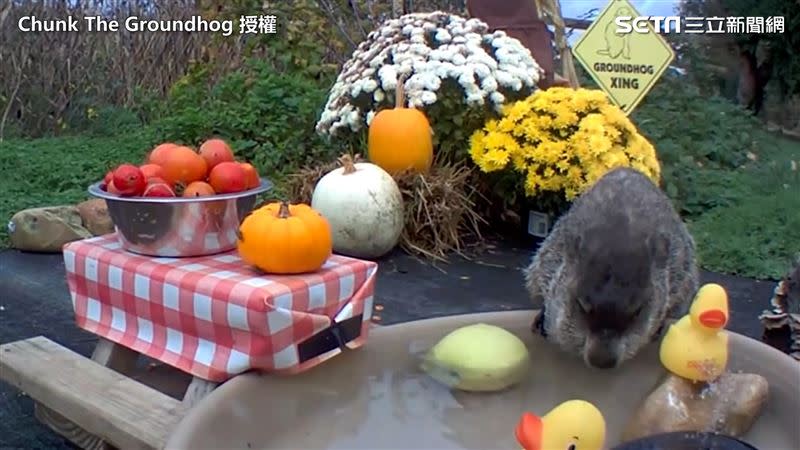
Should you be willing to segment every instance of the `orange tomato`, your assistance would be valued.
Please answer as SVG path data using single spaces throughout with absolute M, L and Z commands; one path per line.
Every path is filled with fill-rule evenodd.
M 186 186 L 195 181 L 200 181 L 205 179 L 207 175 L 207 165 L 204 159 L 191 148 L 183 146 L 179 146 L 170 150 L 165 160 L 162 164 L 164 178 L 169 182 L 173 184 L 179 183 Z
M 216 194 L 216 193 L 210 184 L 202 181 L 196 181 L 191 183 L 185 188 L 183 193 L 183 197 L 191 197 L 212 196 Z
M 150 153 L 147 158 L 147 162 L 151 164 L 162 165 L 166 160 L 168 155 L 172 149 L 173 149 L 179 146 L 173 143 L 163 143 L 156 146 Z
M 245 171 L 246 189 L 252 189 L 258 187 L 260 184 L 260 178 L 258 173 L 254 166 L 248 163 L 239 163 L 240 165 Z
M 231 162 L 235 161 L 234 155 L 229 145 L 224 140 L 215 138 L 205 141 L 200 147 L 198 153 L 205 159 L 209 172 L 218 164 L 224 162 Z

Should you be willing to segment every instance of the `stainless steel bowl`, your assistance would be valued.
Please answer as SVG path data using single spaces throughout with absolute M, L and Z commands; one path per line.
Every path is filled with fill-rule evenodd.
M 259 187 L 242 192 L 204 197 L 181 198 L 137 197 L 120 197 L 101 190 L 99 182 L 91 185 L 88 190 L 91 195 L 106 200 L 109 214 L 115 226 L 120 244 L 123 249 L 143 255 L 163 257 L 188 257 L 209 255 L 230 251 L 236 247 L 237 238 L 236 233 L 241 221 L 255 206 L 257 195 L 269 191 L 274 185 L 263 178 Z

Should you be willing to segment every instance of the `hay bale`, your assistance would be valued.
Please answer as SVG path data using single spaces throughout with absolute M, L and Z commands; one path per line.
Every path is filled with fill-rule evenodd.
M 474 170 L 465 164 L 452 164 L 436 163 L 428 174 L 403 174 L 395 177 L 404 199 L 405 223 L 399 246 L 408 253 L 434 261 L 446 261 L 449 254 L 454 253 L 462 254 L 468 240 L 481 237 L 480 226 L 487 223 L 476 211 L 473 199 L 477 192 L 474 187 Z M 286 190 L 291 201 L 310 203 L 314 188 L 321 177 L 338 166 L 338 162 L 330 162 L 304 168 L 287 178 Z M 356 162 L 363 161 L 355 155 Z

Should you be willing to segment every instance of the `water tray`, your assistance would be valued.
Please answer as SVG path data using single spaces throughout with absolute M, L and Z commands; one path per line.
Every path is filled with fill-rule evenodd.
M 608 426 L 608 446 L 617 445 L 624 425 L 640 402 L 664 376 L 665 372 L 658 362 L 657 346 L 653 345 L 639 357 L 612 371 L 587 369 L 576 357 L 560 353 L 529 331 L 533 315 L 530 310 L 454 316 L 376 328 L 371 331 L 370 343 L 361 349 L 341 355 L 310 371 L 296 376 L 242 375 L 223 385 L 207 397 L 183 419 L 165 448 L 170 450 L 227 449 L 393 449 L 520 449 L 514 437 L 514 428 L 522 412 L 545 413 L 560 402 L 573 398 L 583 398 L 596 404 L 604 413 Z M 534 368 L 529 378 L 516 387 L 500 393 L 479 394 L 451 391 L 418 370 L 418 357 L 454 328 L 478 322 L 499 325 L 520 336 L 529 347 Z M 800 414 L 800 364 L 776 350 L 757 341 L 732 333 L 730 369 L 762 374 L 770 382 L 770 392 L 766 409 L 744 440 L 761 450 L 797 448 L 800 436 L 796 421 Z

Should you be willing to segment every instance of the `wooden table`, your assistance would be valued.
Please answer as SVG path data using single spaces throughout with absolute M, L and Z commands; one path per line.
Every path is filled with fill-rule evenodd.
M 333 255 L 319 272 L 293 276 L 265 276 L 245 266 L 234 252 L 199 258 L 149 258 L 124 252 L 111 235 L 67 244 L 63 253 L 77 326 L 100 337 L 90 360 L 42 336 L 0 346 L 0 377 L 35 399 L 35 417 L 82 448 L 160 449 L 183 414 L 225 381 L 252 370 L 289 374 L 303 372 L 348 349 L 358 348 L 365 343 L 372 320 L 374 282 L 377 263 Z M 144 355 L 187 381 L 175 392 L 147 382 L 138 364 Z

